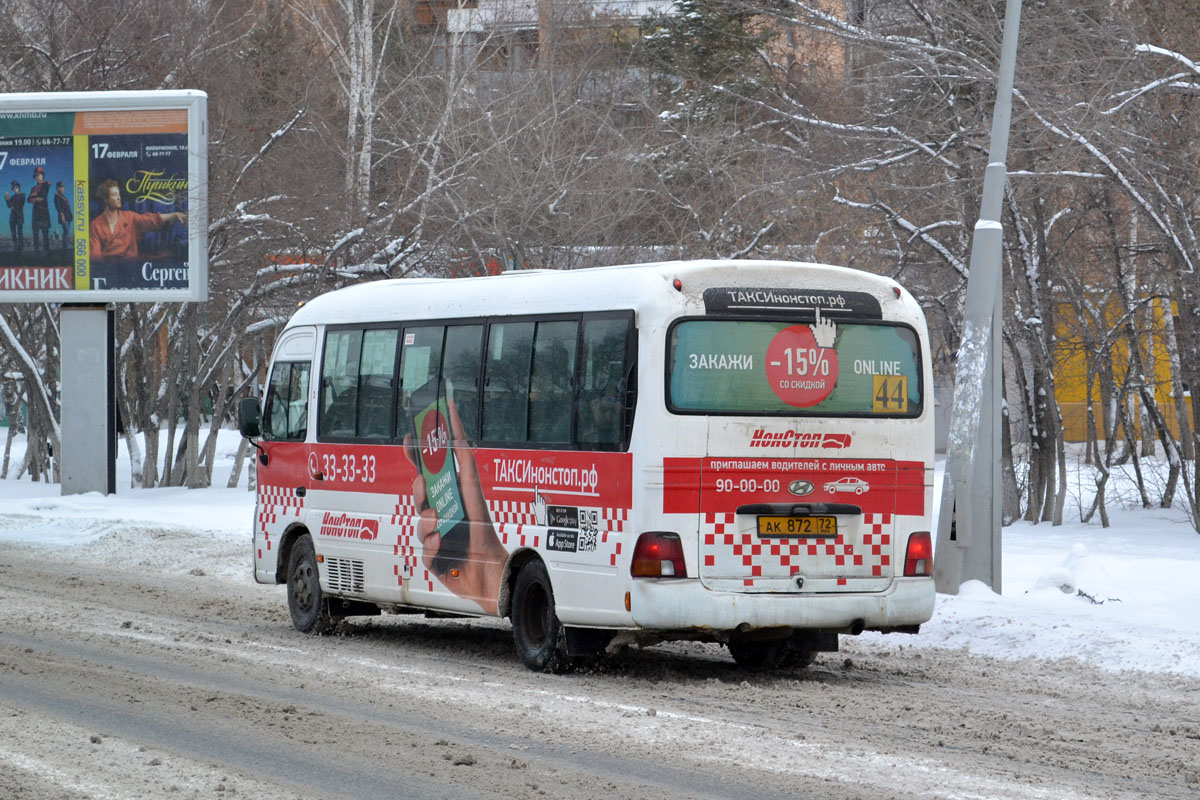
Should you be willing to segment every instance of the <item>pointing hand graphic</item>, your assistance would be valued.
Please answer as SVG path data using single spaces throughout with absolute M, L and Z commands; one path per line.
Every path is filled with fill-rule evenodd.
M 817 344 L 823 348 L 832 348 L 836 340 L 837 331 L 835 322 L 827 318 L 822 318 L 818 308 L 816 311 L 816 322 L 810 326 Z

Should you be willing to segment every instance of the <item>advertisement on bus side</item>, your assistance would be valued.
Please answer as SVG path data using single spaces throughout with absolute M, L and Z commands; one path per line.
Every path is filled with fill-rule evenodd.
M 632 501 L 632 457 L 630 453 L 497 449 L 467 446 L 454 432 L 462 429 L 452 402 L 444 407 L 452 445 L 437 430 L 438 420 L 429 421 L 426 440 L 408 440 L 408 446 L 262 442 L 270 458 L 259 472 L 256 559 L 267 564 L 277 556 L 278 541 L 287 527 L 305 515 L 318 515 L 310 525 L 316 541 L 347 547 L 386 545 L 392 549 L 396 590 L 436 593 L 447 591 L 479 606 L 484 613 L 495 613 L 499 581 L 508 553 L 523 547 L 575 558 L 584 563 L 614 567 L 625 543 Z M 365 495 L 378 495 L 394 513 L 378 516 L 329 510 L 326 506 L 344 506 L 352 496 L 359 505 Z M 447 526 L 438 517 L 438 503 L 430 490 L 431 480 L 454 481 L 454 492 L 444 486 L 437 491 L 454 500 L 440 504 L 446 514 L 462 515 Z M 461 537 L 446 537 L 445 531 L 461 530 Z M 307 486 L 302 496 L 296 493 L 297 485 Z M 424 415 L 441 413 L 436 405 Z

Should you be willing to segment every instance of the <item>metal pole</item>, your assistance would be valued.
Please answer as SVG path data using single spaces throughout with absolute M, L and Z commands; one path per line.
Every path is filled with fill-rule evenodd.
M 1002 363 L 1000 348 L 1003 232 L 1001 217 L 1021 6 L 1021 0 L 1007 1 L 987 169 L 985 175 L 980 217 L 975 226 L 969 271 L 962 340 L 958 358 L 944 482 L 940 507 L 934 575 L 937 591 L 956 595 L 963 580 L 981 580 L 997 592 L 1001 590 L 1001 455 L 1000 426 Z

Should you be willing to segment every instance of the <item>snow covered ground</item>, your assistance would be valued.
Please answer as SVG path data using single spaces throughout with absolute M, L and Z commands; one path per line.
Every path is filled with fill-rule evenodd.
M 1003 530 L 1003 593 L 999 596 L 980 583 L 966 583 L 958 596 L 939 596 L 935 616 L 916 637 L 864 634 L 864 639 L 881 647 L 962 649 L 1003 659 L 1072 658 L 1112 671 L 1129 669 L 1200 677 L 1200 538 L 1181 509 L 1123 508 L 1111 503 L 1112 528 L 1069 521 L 1061 527 L 1018 523 Z M 251 583 L 249 545 L 254 496 L 244 488 L 234 489 L 130 489 L 128 456 L 122 447 L 118 460 L 118 493 L 112 496 L 92 494 L 61 497 L 59 485 L 0 480 L 0 553 L 6 541 L 39 544 L 51 550 L 87 542 L 126 551 L 132 564 L 145 561 L 129 551 L 162 527 L 191 539 L 191 545 L 181 545 L 176 563 L 159 565 L 166 570 L 186 570 L 199 553 L 205 553 L 205 572 Z M 235 431 L 222 431 L 213 485 L 224 488 L 240 438 Z M 234 546 L 218 550 L 225 563 L 210 563 L 213 540 L 247 544 L 244 556 Z M 1131 492 L 1118 476 L 1114 495 L 1128 504 Z M 1078 497 L 1072 497 L 1066 517 L 1078 520 Z M 17 464 L 23 442 L 14 445 L 13 461 Z M 1078 483 L 1085 486 L 1090 479 L 1081 472 Z

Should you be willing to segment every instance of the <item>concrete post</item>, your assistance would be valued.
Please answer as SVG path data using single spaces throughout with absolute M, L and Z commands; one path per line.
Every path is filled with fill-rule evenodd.
M 1021 0 L 1008 0 L 1007 4 L 988 163 L 985 177 L 980 218 L 975 227 L 964 313 L 963 335 L 957 364 L 953 407 L 936 543 L 934 577 L 938 592 L 956 594 L 963 580 L 981 580 L 997 592 L 1001 591 L 1001 413 L 1002 361 L 1001 348 L 1003 231 L 1001 217 L 1021 6 Z
M 62 382 L 61 387 L 61 495 L 91 492 L 115 493 L 115 452 L 116 438 L 113 393 L 113 313 L 104 306 L 63 306 L 60 311 L 60 329 Z

